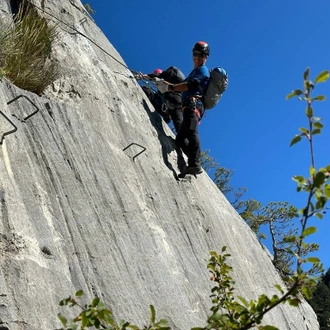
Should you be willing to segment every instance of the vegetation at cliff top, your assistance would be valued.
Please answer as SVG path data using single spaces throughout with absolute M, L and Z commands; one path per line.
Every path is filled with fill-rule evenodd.
M 18 87 L 40 95 L 46 87 L 56 80 L 59 76 L 59 66 L 57 61 L 51 59 L 51 55 L 52 47 L 57 39 L 59 33 L 56 26 L 49 24 L 45 18 L 41 17 L 35 9 L 29 4 L 26 4 L 23 0 L 18 12 L 12 19 L 4 18 L 0 19 L 0 77 L 5 77 Z

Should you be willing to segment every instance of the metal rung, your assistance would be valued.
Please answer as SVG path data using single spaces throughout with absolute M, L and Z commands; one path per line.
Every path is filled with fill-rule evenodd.
M 123 151 L 124 151 L 133 145 L 136 145 L 143 149 L 142 151 L 138 153 L 133 157 L 133 162 L 137 156 L 138 157 L 141 153 L 142 154 L 146 149 L 146 148 L 136 143 L 131 143 L 131 144 L 124 148 Z
M 0 145 L 2 145 L 3 141 L 7 135 L 11 134 L 17 131 L 17 128 L 11 120 L 0 110 L 0 114 L 15 128 L 11 130 L 6 132 L 1 136 Z
M 12 114 L 14 116 L 19 120 L 23 122 L 24 122 L 31 117 L 37 113 L 40 109 L 26 96 L 22 94 L 20 95 L 19 95 L 10 101 L 7 102 L 7 106 L 8 105 L 14 102 L 20 98 L 22 97 L 27 99 L 36 109 L 36 111 L 35 111 L 26 117 L 22 120 L 17 117 L 16 115 Z
M 82 25 L 87 22 L 87 18 L 85 17 L 83 18 L 79 21 L 79 24 Z

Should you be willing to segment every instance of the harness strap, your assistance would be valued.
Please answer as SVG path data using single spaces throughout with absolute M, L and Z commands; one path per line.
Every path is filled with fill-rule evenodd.
M 185 98 L 191 100 L 189 105 L 184 106 L 182 109 L 190 108 L 197 116 L 200 122 L 201 118 L 201 114 L 197 107 L 196 108 L 197 101 L 201 100 L 202 96 L 198 95 L 190 95 Z
M 201 115 L 199 110 L 196 108 L 192 111 L 198 116 L 199 120 L 201 119 Z
M 192 109 L 190 106 L 186 106 L 182 108 L 183 112 L 184 110 L 189 108 L 190 109 L 196 114 L 200 121 L 201 117 L 201 115 L 199 110 L 196 108 Z

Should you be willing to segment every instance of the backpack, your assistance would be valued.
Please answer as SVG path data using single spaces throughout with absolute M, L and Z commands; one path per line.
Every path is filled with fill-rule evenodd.
M 185 76 L 184 75 L 178 68 L 174 66 L 171 66 L 168 68 L 159 75 L 159 77 L 172 84 L 177 84 L 182 82 L 185 80 Z
M 203 94 L 204 106 L 205 110 L 207 110 L 211 109 L 216 106 L 220 99 L 223 93 L 227 88 L 228 84 L 228 76 L 226 72 L 223 68 L 219 67 L 216 67 L 210 70 L 210 76 L 207 87 L 206 88 Z
M 185 78 L 184 74 L 178 68 L 174 66 L 171 66 L 168 68 L 159 75 L 159 78 L 163 79 L 168 82 L 172 84 L 177 84 L 182 82 L 186 79 Z M 166 105 L 168 109 L 172 110 L 176 108 L 181 107 L 181 92 L 168 92 L 164 94 L 164 100 Z

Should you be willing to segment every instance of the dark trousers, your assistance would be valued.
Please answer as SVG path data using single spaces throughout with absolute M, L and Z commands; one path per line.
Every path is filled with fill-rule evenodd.
M 165 97 L 166 103 L 168 109 L 168 113 L 172 120 L 177 134 L 179 132 L 183 120 L 183 116 L 181 102 L 181 94 L 175 93 L 165 93 Z M 156 110 L 162 117 L 166 117 L 167 113 L 162 110 L 162 106 L 164 101 L 161 95 L 157 92 L 153 91 L 150 87 L 146 86 L 142 86 L 142 88 Z
M 177 135 L 182 125 L 183 117 L 182 108 L 180 107 L 181 108 L 169 109 L 169 113 L 173 122 Z
M 181 99 L 181 93 L 173 92 L 169 92 L 164 94 L 164 95 L 169 112 L 170 115 L 174 125 L 177 134 L 179 131 L 182 123 L 183 117 Z
M 177 135 L 176 140 L 177 144 L 188 157 L 188 165 L 193 167 L 200 166 L 200 156 L 201 152 L 200 141 L 198 130 L 198 124 L 204 112 L 204 108 L 202 103 L 198 102 L 194 107 L 185 107 L 183 111 L 183 121 L 180 129 Z M 196 115 L 195 109 L 199 110 L 200 116 Z

